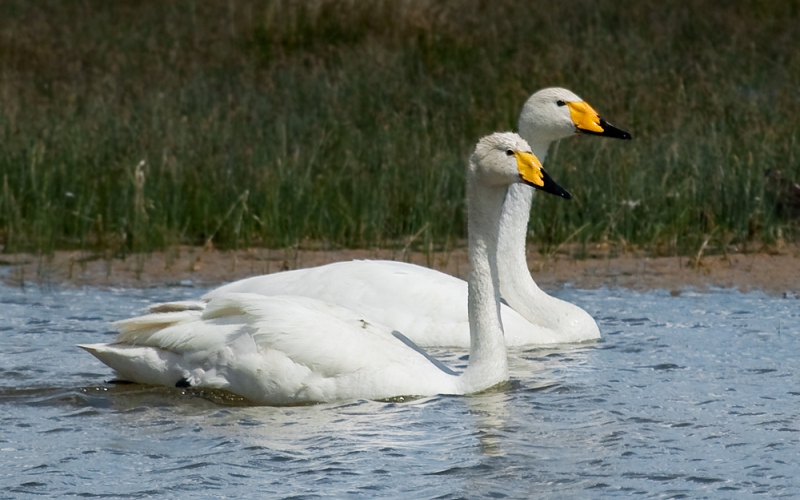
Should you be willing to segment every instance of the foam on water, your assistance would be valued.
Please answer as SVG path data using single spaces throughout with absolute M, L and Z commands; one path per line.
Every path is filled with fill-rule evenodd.
M 721 290 L 705 293 L 686 292 L 676 297 L 660 291 L 641 293 L 624 290 L 561 290 L 560 297 L 580 304 L 598 318 L 604 338 L 599 343 L 555 349 L 511 351 L 512 383 L 499 390 L 471 397 L 434 397 L 405 402 L 359 402 L 285 408 L 253 407 L 230 395 L 177 389 L 108 384 L 112 372 L 74 344 L 111 340 L 110 322 L 133 315 L 152 302 L 197 298 L 204 290 L 182 288 L 138 290 L 12 288 L 0 285 L 0 498 L 63 497 L 255 498 L 400 498 L 599 498 L 632 495 L 647 498 L 731 498 L 763 493 L 775 498 L 800 492 L 800 381 L 800 300 Z M 438 350 L 431 353 L 456 370 L 464 367 L 467 353 Z

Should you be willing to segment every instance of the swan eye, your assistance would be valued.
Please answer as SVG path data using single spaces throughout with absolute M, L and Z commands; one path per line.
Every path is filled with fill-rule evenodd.
M 556 103 L 559 107 L 564 106 L 566 105 L 565 101 L 561 100 L 558 100 Z
M 506 151 L 506 155 L 508 156 L 512 156 L 514 155 L 514 151 L 510 149 Z

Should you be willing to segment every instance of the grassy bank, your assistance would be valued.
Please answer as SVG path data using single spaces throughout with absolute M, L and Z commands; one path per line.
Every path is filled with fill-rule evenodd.
M 80 248 L 126 252 L 210 242 L 219 247 L 284 246 L 315 242 L 347 247 L 404 245 L 412 235 L 416 244 L 446 246 L 464 237 L 463 176 L 465 160 L 478 137 L 496 130 L 514 128 L 520 107 L 531 92 L 546 86 L 566 86 L 588 100 L 613 123 L 634 133 L 635 141 L 623 142 L 586 137 L 562 142 L 548 157 L 548 171 L 575 195 L 571 203 L 540 195 L 535 202 L 531 237 L 546 248 L 563 242 L 626 241 L 668 253 L 694 251 L 708 238 L 712 245 L 798 237 L 797 215 L 782 197 L 785 179 L 800 180 L 797 83 L 800 79 L 800 2 L 663 2 L 466 0 L 462 2 L 385 0 L 108 2 L 100 0 L 76 2 L 11 0 L 0 3 L 0 241 L 5 251 Z

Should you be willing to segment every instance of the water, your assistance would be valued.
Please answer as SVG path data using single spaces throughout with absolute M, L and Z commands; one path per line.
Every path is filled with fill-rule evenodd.
M 135 290 L 0 287 L 0 498 L 82 497 L 119 498 L 608 498 L 747 498 L 760 493 L 770 497 L 795 497 L 800 491 L 800 381 L 800 300 L 720 290 L 707 293 L 636 292 L 625 290 L 563 290 L 557 295 L 585 306 L 599 321 L 604 337 L 600 343 L 563 349 L 514 351 L 510 354 L 514 381 L 507 389 L 471 397 L 433 397 L 402 403 L 359 402 L 285 408 L 243 406 L 234 398 L 177 389 L 107 384 L 112 372 L 74 344 L 112 339 L 109 322 L 133 315 L 150 302 L 198 297 L 203 290 L 187 288 Z M 466 353 L 434 352 L 449 364 L 463 367 Z

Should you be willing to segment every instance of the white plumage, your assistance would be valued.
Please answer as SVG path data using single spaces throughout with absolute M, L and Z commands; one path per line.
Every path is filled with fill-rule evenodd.
M 261 404 L 290 404 L 365 398 L 378 399 L 409 395 L 464 394 L 483 390 L 508 379 L 505 341 L 499 315 L 500 302 L 496 261 L 498 222 L 508 185 L 523 180 L 555 194 L 561 190 L 546 176 L 524 140 L 512 133 L 490 135 L 479 142 L 470 161 L 467 177 L 470 263 L 468 310 L 471 339 L 469 365 L 463 374 L 457 375 L 425 354 L 396 331 L 343 307 L 302 296 L 273 296 L 217 290 L 204 306 L 189 301 L 155 307 L 156 312 L 116 323 L 120 334 L 114 343 L 80 346 L 114 369 L 121 378 L 141 383 L 226 389 Z
M 203 299 L 210 300 L 231 293 L 254 293 L 266 295 L 293 295 L 310 297 L 355 311 L 367 318 L 373 318 L 405 334 L 417 344 L 425 347 L 438 346 L 469 346 L 469 329 L 467 299 L 467 282 L 447 274 L 424 267 L 396 261 L 361 260 L 335 263 L 317 267 L 243 279 L 209 292 Z M 523 345 L 535 343 L 556 343 L 560 340 L 553 330 L 533 325 L 510 307 L 501 306 L 502 319 L 508 345 Z
M 312 268 L 254 277 L 231 283 L 209 293 L 203 299 L 209 299 L 232 292 L 243 292 L 267 295 L 300 295 L 342 306 L 402 332 L 420 346 L 469 346 L 470 339 L 466 301 L 467 282 L 449 275 L 411 264 L 389 261 L 349 261 Z M 599 328 L 591 316 L 580 307 L 548 295 L 537 286 L 529 272 L 525 253 L 528 222 L 534 188 L 523 184 L 515 184 L 510 187 L 504 203 L 500 227 L 498 262 L 501 295 L 508 305 L 501 308 L 508 346 L 542 345 L 591 340 L 600 337 Z M 583 133 L 630 139 L 628 134 L 608 124 L 587 104 L 567 89 L 553 88 L 539 91 L 529 98 L 522 110 L 519 121 L 520 134 L 530 145 L 534 154 L 543 162 L 552 141 Z

